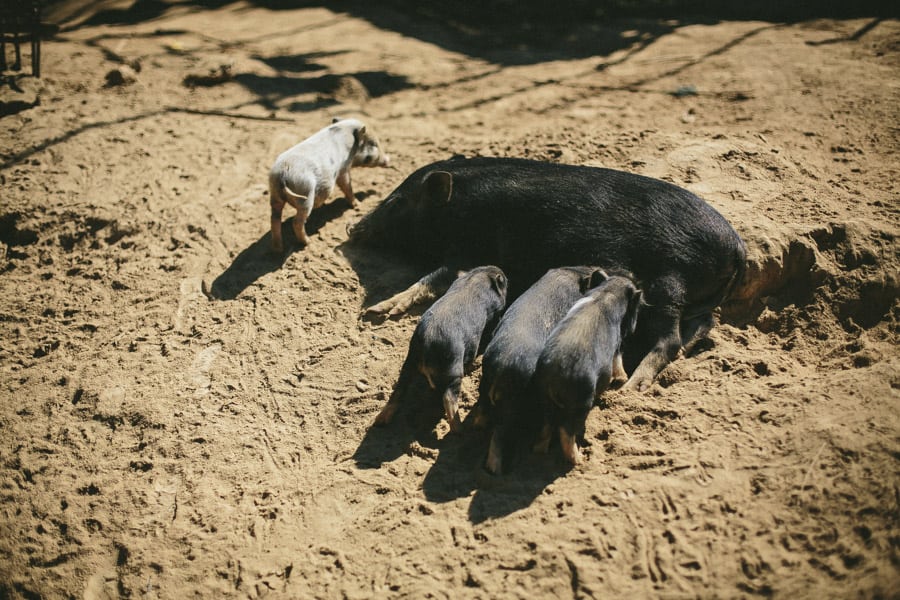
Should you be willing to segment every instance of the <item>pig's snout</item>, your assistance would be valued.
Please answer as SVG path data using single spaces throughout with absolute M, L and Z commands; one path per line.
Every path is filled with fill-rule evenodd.
M 355 224 L 351 223 L 346 225 L 346 233 L 350 239 L 354 239 L 356 236 L 357 227 L 358 223 Z

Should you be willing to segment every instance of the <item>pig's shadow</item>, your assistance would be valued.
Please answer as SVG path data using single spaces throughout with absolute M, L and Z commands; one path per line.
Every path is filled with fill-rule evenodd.
M 276 253 L 271 250 L 271 232 L 267 232 L 258 240 L 242 251 L 232 262 L 210 285 L 210 294 L 213 298 L 221 300 L 233 300 L 249 286 L 265 275 L 281 268 L 292 253 L 302 249 L 293 232 L 292 217 L 282 222 L 282 237 L 285 247 L 284 253 Z M 339 197 L 312 212 L 305 225 L 308 236 L 314 236 L 329 222 L 342 216 L 349 208 L 349 203 L 345 198 Z M 357 200 L 364 198 L 366 194 L 356 193 Z
M 410 386 L 406 400 L 388 426 L 370 426 L 353 456 L 356 466 L 363 469 L 380 468 L 385 462 L 392 462 L 404 454 L 422 453 L 425 457 L 441 446 L 434 428 L 444 414 L 440 403 L 427 401 L 433 399 L 424 381 L 417 381 Z
M 500 477 L 490 477 L 483 470 L 479 470 L 479 488 L 476 492 L 469 507 L 468 515 L 469 521 L 476 524 L 492 519 L 501 518 L 528 507 L 546 490 L 547 486 L 570 471 L 571 467 L 565 463 L 560 455 L 552 453 L 546 455 L 532 454 L 525 458 L 511 472 Z
M 447 502 L 470 495 L 478 487 L 478 471 L 484 461 L 490 437 L 490 431 L 472 430 L 466 426 L 463 432 L 456 434 L 449 433 L 442 438 L 438 445 L 439 452 L 435 461 L 425 477 L 422 488 L 427 500 L 434 502 Z
M 552 452 L 546 455 L 528 453 L 520 458 L 508 473 L 498 476 L 491 475 L 483 467 L 490 439 L 490 431 L 467 431 L 460 435 L 447 435 L 440 441 L 438 457 L 424 479 L 423 492 L 428 500 L 434 502 L 446 502 L 467 496 L 475 489 L 468 511 L 469 520 L 476 524 L 490 519 L 501 518 L 530 506 L 549 484 L 569 471 L 561 456 Z
M 406 403 L 398 412 L 390 425 L 382 427 L 370 427 L 353 456 L 357 467 L 363 469 L 379 468 L 405 454 L 418 455 L 427 460 L 436 457 L 422 484 L 423 493 L 429 501 L 439 503 L 448 502 L 474 494 L 468 512 L 470 521 L 476 523 L 507 516 L 530 505 L 554 480 L 570 471 L 559 453 L 544 455 L 529 453 L 516 462 L 510 473 L 499 476 L 491 476 L 483 468 L 490 437 L 490 431 L 471 430 L 467 427 L 461 434 L 447 434 L 439 439 L 434 427 L 443 417 L 442 406 L 427 394 L 427 387 L 423 382 L 420 387 L 414 386 Z

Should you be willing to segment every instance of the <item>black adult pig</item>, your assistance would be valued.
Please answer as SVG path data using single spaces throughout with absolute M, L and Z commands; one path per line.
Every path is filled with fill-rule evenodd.
M 640 320 L 630 356 L 643 357 L 624 387 L 644 390 L 687 341 L 707 332 L 713 323 L 712 312 L 744 274 L 746 257 L 745 243 L 718 212 L 695 195 L 670 183 L 614 170 L 505 158 L 455 158 L 425 166 L 411 175 L 349 232 L 352 241 L 395 250 L 439 267 L 402 292 L 368 309 L 373 313 L 399 314 L 417 302 L 433 298 L 445 291 L 459 270 L 482 264 L 495 264 L 505 271 L 510 281 L 510 298 L 514 298 L 551 268 L 577 264 L 631 271 L 641 283 L 648 305 Z
M 488 420 L 494 428 L 485 465 L 488 471 L 497 474 L 501 472 L 521 445 L 533 441 L 541 424 L 541 411 L 529 392 L 530 382 L 543 348 L 553 328 L 588 289 L 595 287 L 608 277 L 602 270 L 586 267 L 564 267 L 550 270 L 525 292 L 506 310 L 484 352 L 479 397 L 471 419 L 476 426 Z

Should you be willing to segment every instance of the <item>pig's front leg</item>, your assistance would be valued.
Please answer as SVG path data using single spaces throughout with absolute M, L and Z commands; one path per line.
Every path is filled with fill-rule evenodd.
M 651 283 L 648 290 L 653 299 L 646 311 L 642 313 L 637 327 L 650 334 L 650 339 L 654 340 L 652 348 L 635 369 L 628 380 L 620 389 L 644 391 L 649 388 L 656 377 L 677 355 L 683 344 L 682 334 L 682 308 L 685 303 L 685 286 L 678 276 L 668 276 Z
M 336 182 L 342 192 L 349 202 L 351 208 L 357 208 L 357 203 L 352 188 L 349 168 L 339 175 Z
M 396 316 L 404 313 L 412 306 L 421 302 L 433 300 L 445 293 L 459 274 L 459 270 L 444 266 L 425 276 L 405 290 L 367 309 L 367 314 L 378 315 Z
M 616 353 L 613 362 L 611 384 L 616 385 L 620 385 L 626 382 L 628 378 L 628 376 L 623 363 L 623 357 L 621 351 Z
M 645 318 L 645 322 L 657 336 L 655 344 L 635 369 L 626 383 L 622 386 L 622 390 L 633 390 L 644 391 L 649 388 L 656 376 L 675 358 L 682 346 L 680 331 L 680 320 L 678 316 L 658 312 Z

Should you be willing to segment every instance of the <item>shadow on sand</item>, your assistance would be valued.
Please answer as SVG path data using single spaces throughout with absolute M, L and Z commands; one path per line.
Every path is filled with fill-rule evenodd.
M 242 251 L 232 262 L 210 285 L 210 297 L 219 300 L 233 300 L 249 286 L 265 275 L 281 268 L 290 255 L 301 248 L 293 232 L 292 217 L 282 222 L 282 235 L 285 245 L 285 252 L 278 254 L 271 251 L 271 232 L 267 232 L 258 240 Z M 339 218 L 350 207 L 345 198 L 338 198 L 313 211 L 306 223 L 306 231 L 308 235 L 315 235 L 329 221 Z M 356 193 L 357 198 L 361 198 L 365 194 Z
M 373 426 L 369 428 L 353 456 L 356 466 L 363 469 L 379 468 L 385 463 L 391 462 L 405 454 L 418 454 L 427 458 L 440 449 L 444 440 L 438 440 L 435 427 L 444 414 L 439 403 L 428 401 L 433 399 L 433 394 L 424 381 L 414 381 L 409 390 L 406 401 L 396 414 L 390 425 L 382 426 Z
M 518 460 L 509 473 L 495 477 L 482 469 L 490 438 L 490 431 L 474 430 L 467 426 L 461 434 L 448 434 L 438 437 L 436 426 L 443 416 L 440 400 L 428 388 L 424 381 L 414 383 L 407 402 L 399 411 L 389 426 L 369 428 L 353 456 L 356 466 L 361 469 L 376 469 L 406 454 L 419 456 L 433 462 L 421 485 L 426 499 L 437 504 L 472 496 L 467 518 L 474 523 L 504 517 L 528 507 L 554 481 L 570 471 L 558 452 L 545 455 L 529 453 Z

